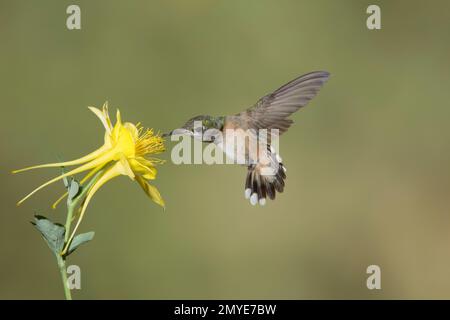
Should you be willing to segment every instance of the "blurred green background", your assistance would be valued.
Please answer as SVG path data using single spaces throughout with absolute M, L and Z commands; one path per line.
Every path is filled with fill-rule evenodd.
M 71 256 L 68 263 L 81 266 L 82 289 L 73 293 L 75 299 L 138 299 L 269 298 L 282 299 L 337 298 L 450 298 L 450 168 L 449 127 L 450 1 L 278 1 L 272 0 L 182 1 L 0 1 L 0 71 L 2 123 L 0 130 L 2 159 L 0 205 L 0 298 L 51 299 L 64 298 L 56 262 L 30 221 L 35 211 L 61 223 L 65 219 L 64 205 L 55 211 L 49 207 L 63 190 L 62 184 L 54 184 L 17 208 L 14 202 L 60 171 L 48 168 L 12 176 L 10 170 L 36 164 L 79 157 L 103 144 L 103 128 L 86 107 L 109 101 L 111 108 L 120 107 L 124 119 L 164 131 L 175 128 L 196 114 L 231 115 L 253 104 L 260 97 L 301 74 L 315 70 L 329 70 L 333 76 L 310 105 L 293 116 L 295 124 L 281 139 L 280 150 L 289 172 L 285 192 L 264 207 L 252 207 L 242 195 L 246 169 L 239 166 L 175 165 L 169 162 L 160 168 L 156 183 L 167 203 L 166 213 L 146 198 L 137 184 L 124 177 L 111 181 L 94 197 L 80 231 L 96 231 L 96 238 Z M 66 7 L 72 3 L 81 6 L 82 30 L 66 30 Z M 371 31 L 366 28 L 367 5 L 379 4 L 382 12 L 382 30 Z M 366 268 L 373 263 L 382 269 L 382 291 L 366 289 Z M 170 151 L 161 156 L 170 161 Z

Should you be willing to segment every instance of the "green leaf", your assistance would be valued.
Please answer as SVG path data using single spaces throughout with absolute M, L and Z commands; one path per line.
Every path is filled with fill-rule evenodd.
M 80 190 L 81 189 L 79 184 L 76 180 L 72 179 L 70 183 L 70 185 L 68 189 L 68 195 L 69 199 L 73 199 L 79 194 Z
M 88 242 L 92 240 L 95 234 L 96 233 L 92 231 L 86 233 L 80 234 L 74 237 L 69 247 L 67 255 L 71 254 L 74 251 L 82 244 Z
M 58 255 L 61 251 L 63 249 L 64 243 L 65 227 L 60 224 L 54 223 L 43 216 L 35 215 L 35 221 L 31 223 L 36 227 L 41 234 L 51 250 Z

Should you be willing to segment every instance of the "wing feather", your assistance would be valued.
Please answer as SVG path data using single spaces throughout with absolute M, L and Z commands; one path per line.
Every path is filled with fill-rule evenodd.
M 289 82 L 273 92 L 263 97 L 252 107 L 243 112 L 239 113 L 237 116 L 246 121 L 249 128 L 264 129 L 278 129 L 280 134 L 285 133 L 293 122 L 291 119 L 287 119 L 290 115 L 306 105 L 311 99 L 315 97 L 319 90 L 328 79 L 330 74 L 325 71 L 316 71 L 301 76 Z

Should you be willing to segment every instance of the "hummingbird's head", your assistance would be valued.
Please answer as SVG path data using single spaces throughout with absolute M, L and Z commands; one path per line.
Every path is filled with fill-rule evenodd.
M 196 139 L 200 140 L 204 142 L 211 142 L 215 141 L 216 137 L 223 130 L 224 117 L 215 117 L 207 115 L 200 115 L 190 119 L 181 127 L 172 131 L 167 134 L 162 135 L 164 136 L 179 135 L 188 135 L 192 136 Z

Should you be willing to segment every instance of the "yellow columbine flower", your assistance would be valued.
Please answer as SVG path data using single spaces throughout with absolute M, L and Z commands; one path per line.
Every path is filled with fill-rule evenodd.
M 53 167 L 61 167 L 82 165 L 49 181 L 34 190 L 17 203 L 19 205 L 36 192 L 52 183 L 67 177 L 89 170 L 88 174 L 81 180 L 82 184 L 101 170 L 104 170 L 100 176 L 90 188 L 87 193 L 86 198 L 81 208 L 78 221 L 66 245 L 65 251 L 73 238 L 85 213 L 87 207 L 91 199 L 98 189 L 108 181 L 120 175 L 125 175 L 137 181 L 147 195 L 156 203 L 164 207 L 164 202 L 157 188 L 149 184 L 147 180 L 154 180 L 157 172 L 155 165 L 163 161 L 153 158 L 145 158 L 146 155 L 162 153 L 164 150 L 163 138 L 158 134 L 154 134 L 152 129 L 148 129 L 144 130 L 139 123 L 137 125 L 127 122 L 122 124 L 119 110 L 117 110 L 116 121 L 115 125 L 113 126 L 109 117 L 107 103 L 105 103 L 102 110 L 92 107 L 88 108 L 96 114 L 106 129 L 104 140 L 104 145 L 95 151 L 79 159 L 71 161 L 34 166 L 14 171 L 16 173 L 38 168 Z M 65 194 L 52 206 L 55 207 L 60 200 L 67 194 Z

